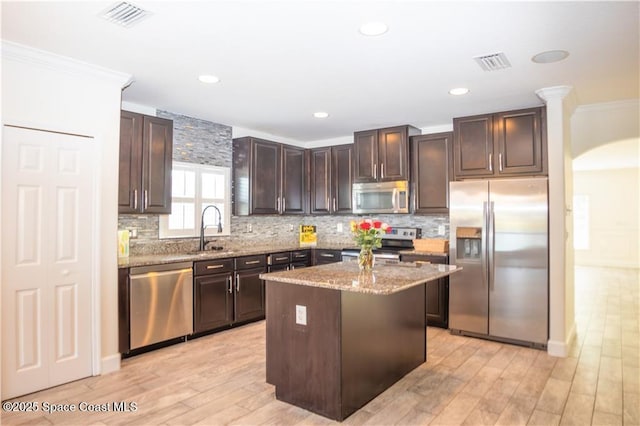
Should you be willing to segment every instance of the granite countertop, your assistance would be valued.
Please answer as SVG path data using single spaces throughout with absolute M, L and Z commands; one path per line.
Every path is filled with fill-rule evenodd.
M 340 250 L 346 245 L 323 244 L 316 247 L 301 247 L 292 243 L 291 245 L 277 245 L 261 246 L 249 245 L 245 247 L 219 250 L 209 250 L 201 252 L 177 253 L 169 253 L 149 255 L 133 256 L 118 259 L 118 268 L 125 268 L 142 266 L 166 264 L 189 261 L 195 261 L 217 259 L 254 255 L 275 253 L 285 251 L 305 250 L 310 248 Z
M 321 287 L 330 289 L 382 295 L 387 295 L 399 292 L 411 287 L 442 277 L 463 269 L 454 265 L 417 263 L 407 262 L 383 262 L 377 261 L 373 271 L 368 273 L 360 272 L 356 261 L 348 261 L 286 271 L 260 274 L 260 278 L 265 280 L 307 286 Z

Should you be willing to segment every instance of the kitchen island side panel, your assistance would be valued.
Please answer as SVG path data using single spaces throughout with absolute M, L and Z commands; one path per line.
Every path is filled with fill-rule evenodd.
M 330 418 L 338 419 L 341 411 L 340 398 L 340 291 L 322 288 L 266 281 L 266 370 L 267 382 L 276 386 L 276 398 Z M 306 307 L 306 325 L 296 324 L 296 305 Z
M 363 406 L 414 369 L 426 361 L 425 298 L 425 283 L 390 295 L 380 295 L 342 291 L 341 317 L 342 367 L 342 410 L 345 418 Z
M 276 386 L 276 398 L 332 419 L 342 421 L 426 360 L 425 305 L 425 284 L 420 284 L 393 294 L 385 295 L 335 290 L 325 288 L 267 281 L 267 304 L 266 367 L 267 382 Z M 306 325 L 296 324 L 296 305 L 306 307 Z

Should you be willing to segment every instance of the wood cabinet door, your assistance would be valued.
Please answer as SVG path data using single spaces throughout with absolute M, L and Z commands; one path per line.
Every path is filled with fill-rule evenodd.
M 379 175 L 378 166 L 378 130 L 367 131 L 357 132 L 354 135 L 354 182 L 376 182 Z
M 265 314 L 265 304 L 264 281 L 259 278 L 260 273 L 265 272 L 264 268 L 255 269 L 240 271 L 236 272 L 235 279 L 235 307 L 234 322 L 241 322 L 256 319 L 264 318 Z
M 144 116 L 143 128 L 142 182 L 142 213 L 171 213 L 171 189 L 172 155 L 173 124 L 171 120 L 148 116 Z
M 378 181 L 387 181 L 408 180 L 409 175 L 408 154 L 408 140 L 407 125 L 398 127 L 382 129 L 378 131 L 378 168 L 377 173 Z
M 412 190 L 413 212 L 425 214 L 449 212 L 449 183 L 452 179 L 453 163 L 451 156 L 453 134 L 450 132 L 437 134 L 416 136 L 411 138 Z
M 454 118 L 453 122 L 454 128 L 453 142 L 454 168 L 454 174 L 456 179 L 469 177 L 483 177 L 492 176 L 494 172 L 493 114 L 459 118 Z
M 279 214 L 280 209 L 281 177 L 281 145 L 271 142 L 256 140 L 252 146 L 252 169 L 251 178 L 252 182 L 250 195 L 251 201 L 251 209 L 250 214 Z
M 333 213 L 346 214 L 351 214 L 353 209 L 352 204 L 353 162 L 353 156 L 354 146 L 351 144 L 336 146 L 331 147 L 331 210 Z
M 331 170 L 332 166 L 331 161 L 331 147 L 311 149 L 310 170 L 310 177 L 311 181 L 310 190 L 310 209 L 312 214 L 327 214 L 331 213 Z
M 436 280 L 430 281 L 426 283 L 426 324 L 429 326 L 435 326 L 444 328 L 448 328 L 449 278 L 445 277 Z M 406 262 L 429 262 L 433 264 L 448 264 L 448 256 L 440 256 L 420 254 L 401 255 L 401 261 Z
M 306 199 L 305 180 L 306 176 L 305 157 L 305 150 L 298 148 L 284 145 L 282 148 L 282 196 L 280 209 L 283 214 L 302 214 L 306 213 Z
M 194 332 L 196 333 L 208 331 L 213 329 L 231 324 L 233 319 L 233 293 L 228 290 L 232 290 L 232 274 L 228 273 L 220 274 L 207 275 L 194 278 Z
M 142 139 L 143 115 L 126 111 L 121 111 L 120 127 L 119 161 L 118 202 L 118 213 L 132 213 L 139 212 L 141 207 L 140 202 L 142 191 Z
M 507 112 L 496 114 L 494 121 L 494 138 L 497 143 L 498 158 L 496 159 L 497 165 L 497 175 L 541 174 L 546 171 L 546 162 L 544 149 L 546 144 L 543 143 L 543 108 L 533 108 L 529 109 Z

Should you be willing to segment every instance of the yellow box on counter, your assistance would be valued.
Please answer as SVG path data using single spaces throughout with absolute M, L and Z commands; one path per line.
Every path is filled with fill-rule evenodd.
M 449 241 L 445 239 L 414 239 L 413 241 L 414 249 L 417 251 L 431 252 L 438 253 L 447 253 L 449 250 Z

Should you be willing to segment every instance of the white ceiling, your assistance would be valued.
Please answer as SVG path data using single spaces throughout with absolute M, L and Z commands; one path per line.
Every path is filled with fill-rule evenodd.
M 125 101 L 275 135 L 286 141 L 309 142 L 351 135 L 353 131 L 403 124 L 425 128 L 450 125 L 452 117 L 541 105 L 533 91 L 544 87 L 572 85 L 579 105 L 639 98 L 639 30 L 640 2 L 473 2 L 288 0 L 151 1 L 131 1 L 153 14 L 127 30 L 97 16 L 114 2 L 90 1 L 2 2 L 2 38 L 134 75 L 135 82 L 122 93 Z M 504 51 L 513 68 L 486 73 L 471 58 Z M 562 62 L 544 65 L 534 63 L 529 59 L 538 52 L 556 49 L 569 50 L 570 56 Z M 390 26 L 386 35 L 370 38 L 358 34 L 359 25 L 370 20 L 383 21 Z M 206 86 L 196 79 L 202 73 L 216 74 L 222 82 Z M 472 91 L 466 96 L 452 97 L 447 90 L 464 85 Z M 312 117 L 314 111 L 327 111 L 331 116 L 323 121 Z

